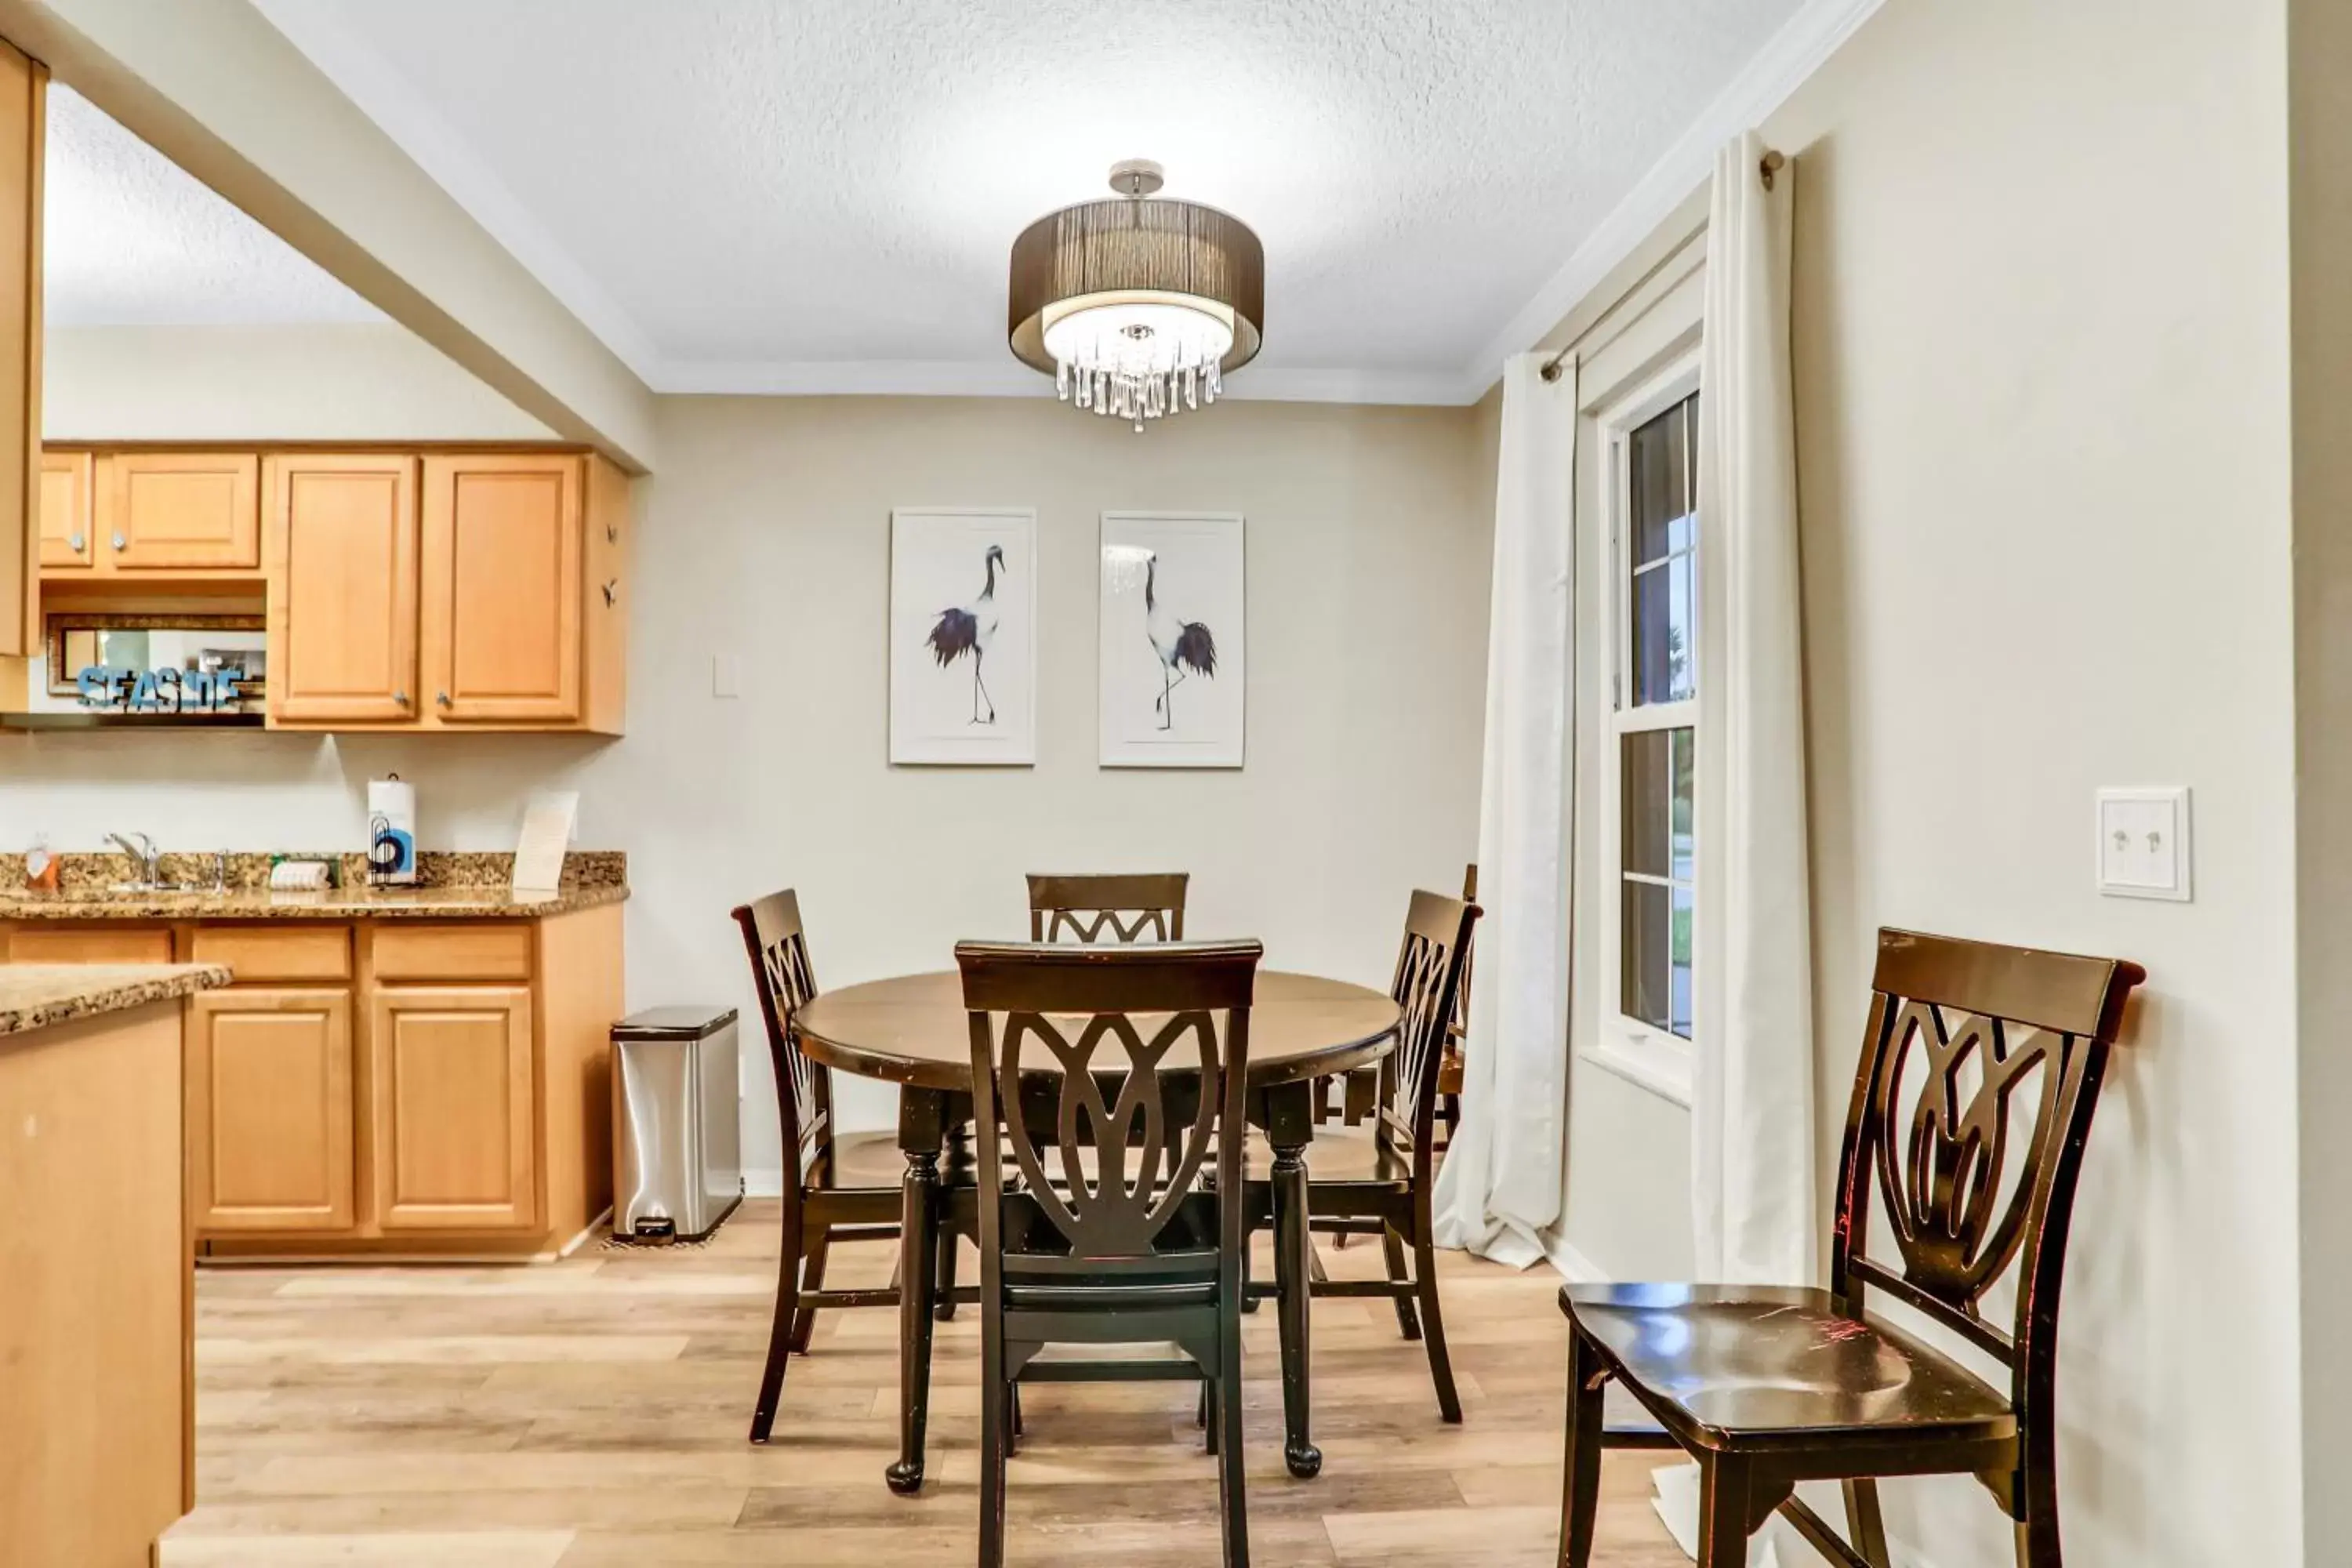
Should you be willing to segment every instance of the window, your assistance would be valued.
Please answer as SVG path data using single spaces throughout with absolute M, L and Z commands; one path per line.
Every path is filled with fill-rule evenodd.
M 1613 585 L 1612 701 L 1605 729 L 1605 819 L 1615 909 L 1606 971 L 1615 984 L 1601 1050 L 1633 1077 L 1677 1098 L 1686 1098 L 1694 1018 L 1694 928 L 1697 904 L 1696 781 L 1700 544 L 1696 476 L 1699 405 L 1696 364 L 1685 363 L 1646 386 L 1601 420 L 1609 464 L 1604 500 L 1610 522 Z

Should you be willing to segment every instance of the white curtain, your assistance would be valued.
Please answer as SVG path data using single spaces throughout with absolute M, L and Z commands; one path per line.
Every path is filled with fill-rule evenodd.
M 1701 833 L 1715 833 L 1716 888 L 1701 888 L 1698 1037 L 1692 1129 L 1696 1272 L 1706 1281 L 1813 1283 L 1819 1273 L 1798 528 L 1789 316 L 1790 210 L 1796 169 L 1784 163 L 1768 192 L 1759 173 L 1766 148 L 1752 132 L 1724 148 L 1717 162 L 1708 228 L 1700 446 L 1703 572 L 1714 575 L 1715 657 L 1700 683 L 1703 752 Z
M 1437 1241 L 1522 1268 L 1545 1255 L 1540 1235 L 1559 1218 L 1562 1184 L 1568 1013 L 1570 730 L 1572 674 L 1572 480 L 1575 396 L 1572 367 L 1556 383 L 1541 379 L 1539 355 L 1514 356 L 1505 366 L 1497 478 L 1479 849 L 1481 921 L 1465 1063 L 1463 1121 L 1439 1173 L 1434 1198 Z

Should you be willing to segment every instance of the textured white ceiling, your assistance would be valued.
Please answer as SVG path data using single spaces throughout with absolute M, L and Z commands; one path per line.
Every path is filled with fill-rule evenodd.
M 1460 384 L 1502 331 L 1800 9 L 1800 0 L 254 0 L 270 18 L 657 389 L 889 385 L 895 371 L 1024 386 L 1003 343 L 1006 253 L 1014 233 L 1045 210 L 1098 195 L 1114 159 L 1150 156 L 1168 165 L 1169 192 L 1227 208 L 1260 230 L 1269 257 L 1267 341 L 1258 373 L 1391 392 Z
M 72 91 L 53 84 L 48 100 L 44 226 L 44 274 L 46 319 L 57 326 L 383 321 L 382 314 L 330 275 Z

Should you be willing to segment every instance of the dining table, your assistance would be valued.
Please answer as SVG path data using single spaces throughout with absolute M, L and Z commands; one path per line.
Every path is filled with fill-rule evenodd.
M 973 1065 L 960 974 L 950 970 L 875 980 L 819 994 L 795 1011 L 792 1026 L 806 1056 L 835 1069 L 897 1084 L 900 1090 L 897 1140 L 904 1159 L 899 1277 L 901 1448 L 885 1476 L 892 1491 L 911 1495 L 923 1481 L 934 1312 L 939 1304 L 939 1240 L 943 1225 L 971 1226 L 977 1192 L 968 1152 Z M 1302 1479 L 1318 1474 L 1322 1458 L 1310 1435 L 1307 1150 L 1315 1135 L 1315 1083 L 1377 1062 L 1393 1047 L 1401 1010 L 1380 989 L 1308 974 L 1261 969 L 1255 979 L 1246 1068 L 1247 1120 L 1265 1133 L 1271 1153 L 1271 1210 L 1287 1468 Z M 1190 1044 L 1178 1045 L 1160 1064 L 1163 1073 L 1183 1073 Z M 943 1152 L 958 1151 L 942 1172 Z

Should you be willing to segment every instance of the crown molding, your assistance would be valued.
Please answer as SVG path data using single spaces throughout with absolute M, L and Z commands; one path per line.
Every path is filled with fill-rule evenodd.
M 1052 397 L 1055 385 L 1050 379 L 1010 359 L 999 361 L 762 362 L 666 361 L 653 366 L 647 384 L 658 394 L 672 395 Z M 1457 406 L 1475 400 L 1476 392 L 1465 395 L 1463 377 L 1451 374 L 1267 368 L 1234 372 L 1220 395 L 1228 400 Z
M 1711 176 L 1716 153 L 1727 141 L 1760 123 L 1823 64 L 1882 5 L 1884 0 L 1810 0 L 1766 44 L 1553 275 L 1463 370 L 1463 379 L 1476 385 L 1474 400 L 1500 375 L 1505 358 L 1535 346 Z
M 658 356 L 642 327 L 541 225 L 473 150 L 379 52 L 360 38 L 327 7 L 304 0 L 250 0 L 255 8 L 393 142 L 642 381 L 652 386 Z

